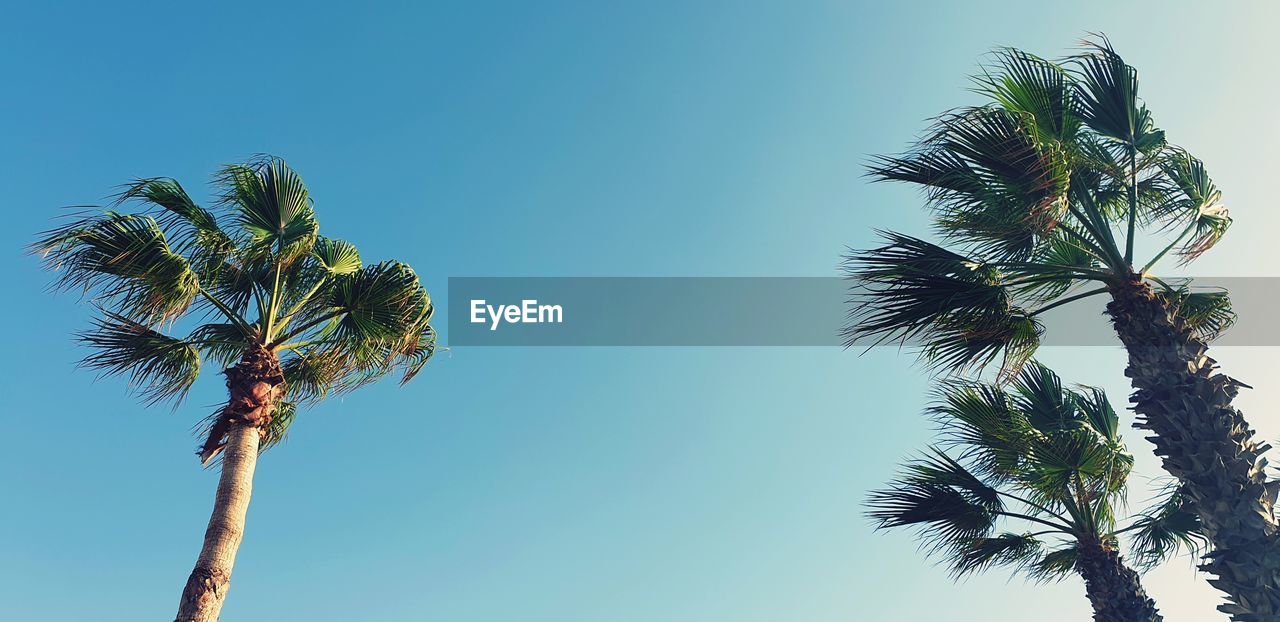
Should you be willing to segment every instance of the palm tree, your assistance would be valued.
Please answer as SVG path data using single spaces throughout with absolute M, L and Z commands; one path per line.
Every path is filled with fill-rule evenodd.
M 1230 597 L 1220 609 L 1242 621 L 1280 620 L 1280 542 L 1274 507 L 1277 485 L 1266 481 L 1264 451 L 1232 401 L 1242 384 L 1216 371 L 1205 344 L 1234 321 L 1226 292 L 1192 290 L 1189 282 L 1160 279 L 1153 270 L 1171 254 L 1188 263 L 1215 245 L 1232 221 L 1201 161 L 1169 142 L 1137 95 L 1137 74 L 1102 37 L 1063 62 L 1052 62 L 1015 49 L 1001 49 L 975 79 L 976 89 L 989 103 L 960 109 L 942 115 L 914 149 L 900 156 L 877 158 L 871 176 L 921 186 L 943 244 L 888 232 L 884 246 L 850 254 L 845 269 L 858 284 L 853 319 L 844 332 L 849 343 L 916 343 L 926 363 L 953 373 L 999 361 L 1003 376 L 1014 375 L 1040 344 L 1044 312 L 1088 297 L 1110 296 L 1107 312 L 1126 350 L 1138 427 L 1147 430 L 1165 469 L 1182 483 L 1213 547 L 1201 568 L 1217 576 L 1209 581 Z M 1143 236 L 1158 250 L 1142 262 L 1136 251 Z
M 92 349 L 84 363 L 105 373 L 126 375 L 147 403 L 169 400 L 180 402 L 208 363 L 224 369 L 229 401 L 209 417 L 199 455 L 206 465 L 221 455 L 221 474 L 202 549 L 181 597 L 177 622 L 217 621 L 242 536 L 258 454 L 284 440 L 300 407 L 363 385 L 398 370 L 406 382 L 420 371 L 435 350 L 431 300 L 412 268 L 395 261 L 363 265 L 353 244 L 319 236 L 312 200 L 301 178 L 279 158 L 263 157 L 246 163 L 224 166 L 214 180 L 218 195 L 214 209 L 200 208 L 173 178 L 141 179 L 127 186 L 110 209 L 84 213 L 44 235 L 34 246 L 50 269 L 62 271 L 56 285 L 88 293 L 101 315 L 79 339 Z M 126 201 L 146 206 L 135 214 L 116 211 Z M 190 322 L 184 336 L 166 334 Z
M 940 427 L 942 441 L 905 465 L 902 474 L 887 488 L 870 493 L 868 514 L 880 529 L 915 526 L 926 550 L 944 559 L 956 578 L 998 566 L 1009 566 L 1038 581 L 1061 580 L 1073 571 L 1083 578 L 1096 622 L 1155 622 L 1163 619 L 1144 590 L 1137 572 L 1126 565 L 1118 550 L 1119 535 L 1128 535 L 1134 556 L 1144 566 L 1152 566 L 1182 547 L 1197 549 L 1202 541 L 1195 514 L 1183 508 L 1184 497 L 1175 490 L 1155 509 L 1118 528 L 1115 517 L 1133 462 L 1118 435 L 1118 418 L 1101 389 L 1066 390 L 1053 371 L 1032 362 L 1014 379 L 1009 390 L 995 384 L 951 382 L 941 390 L 939 403 L 928 412 Z

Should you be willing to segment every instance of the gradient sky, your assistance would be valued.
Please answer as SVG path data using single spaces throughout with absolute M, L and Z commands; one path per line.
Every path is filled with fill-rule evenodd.
M 1203 276 L 1277 275 L 1274 124 L 1277 9 L 1262 3 L 1041 3 L 648 2 L 604 8 L 602 3 L 407 2 L 338 10 L 315 3 L 24 3 L 4 10 L 0 176 L 6 195 L 0 247 L 12 270 L 0 319 L 7 330 L 0 371 L 5 439 L 0 455 L 0 620 L 169 620 L 199 547 L 217 476 L 197 465 L 191 427 L 221 401 L 221 380 L 210 374 L 177 411 L 139 406 L 123 383 L 74 367 L 82 352 L 69 338 L 89 317 L 75 296 L 43 293 L 49 278 L 22 249 L 66 205 L 98 202 L 132 176 L 175 176 L 199 197 L 216 166 L 260 151 L 285 156 L 312 188 L 324 234 L 356 242 L 367 260 L 398 258 L 413 264 L 441 304 L 448 276 L 823 276 L 833 274 L 844 247 L 869 245 L 873 227 L 925 232 L 915 191 L 861 178 L 869 154 L 901 150 L 940 111 L 974 101 L 965 79 L 992 46 L 1015 45 L 1050 57 L 1066 54 L 1087 31 L 1104 31 L 1142 75 L 1142 92 L 1168 135 L 1206 160 L 1238 222 L 1226 242 L 1190 270 Z M 874 534 L 861 515 L 861 497 L 931 436 L 920 415 L 928 380 L 909 358 L 885 347 L 864 356 L 834 348 L 454 348 L 405 389 L 387 382 L 305 412 L 286 445 L 264 456 L 224 619 L 493 622 L 743 622 L 1084 620 L 1089 612 L 1079 580 L 1033 587 L 998 571 L 956 585 L 917 552 L 907 534 Z M 1264 436 L 1277 439 L 1274 349 L 1235 348 L 1216 351 L 1226 371 L 1257 387 L 1239 401 Z M 1170 622 L 1216 620 L 1216 597 L 1183 558 L 1144 579 Z M 1041 355 L 1069 381 L 1101 384 L 1119 404 L 1127 394 L 1121 352 L 1104 348 L 1053 348 Z M 1131 432 L 1140 479 L 1161 475 L 1146 443 Z

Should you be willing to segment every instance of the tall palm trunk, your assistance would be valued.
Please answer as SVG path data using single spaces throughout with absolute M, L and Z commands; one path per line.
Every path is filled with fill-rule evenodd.
M 218 453 L 222 454 L 222 467 L 213 510 L 205 535 L 201 552 L 184 588 L 175 622 L 216 622 L 226 596 L 236 555 L 242 539 L 263 428 L 270 424 L 271 417 L 284 390 L 283 377 L 278 360 L 270 351 L 259 347 L 246 352 L 239 363 L 226 371 L 230 399 L 211 428 L 202 452 L 206 462 Z
M 1138 416 L 1137 427 L 1151 431 L 1156 453 L 1167 471 L 1183 482 L 1212 548 L 1200 569 L 1217 576 L 1208 581 L 1229 596 L 1229 602 L 1218 607 L 1240 622 L 1274 622 L 1280 619 L 1280 542 L 1274 508 L 1276 490 L 1266 483 L 1264 452 L 1267 448 L 1253 440 L 1253 432 L 1231 402 L 1242 384 L 1215 371 L 1215 361 L 1206 355 L 1207 347 L 1138 276 L 1113 284 L 1107 311 L 1129 355 L 1127 373 L 1135 390 L 1130 399 Z
M 1145 592 L 1135 571 L 1125 566 L 1117 551 L 1105 543 L 1096 540 L 1081 543 L 1076 568 L 1085 581 L 1087 595 L 1094 610 L 1093 621 L 1098 622 L 1162 622 L 1163 618 L 1158 612 L 1154 602 Z
M 235 559 L 243 534 L 261 436 L 258 429 L 247 425 L 238 424 L 231 427 L 223 454 L 222 470 L 215 499 L 215 505 L 205 534 L 201 552 L 185 586 L 175 622 L 216 622 L 225 599 Z

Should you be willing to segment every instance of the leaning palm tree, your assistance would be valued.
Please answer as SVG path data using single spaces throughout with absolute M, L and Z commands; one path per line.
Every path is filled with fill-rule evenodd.
M 1155 271 L 1160 261 L 1176 255 L 1187 263 L 1213 247 L 1232 222 L 1202 162 L 1168 141 L 1137 94 L 1137 74 L 1102 37 L 1063 62 L 1052 62 L 1015 49 L 1001 49 L 976 80 L 976 89 L 989 103 L 945 113 L 910 153 L 877 159 L 870 172 L 875 179 L 907 182 L 923 188 L 943 244 L 889 232 L 883 246 L 849 255 L 846 268 L 860 293 L 845 334 L 850 343 L 915 343 L 926 362 L 946 371 L 973 370 L 998 360 L 1003 375 L 1014 375 L 1041 342 L 1043 313 L 1093 295 L 1110 297 L 1106 310 L 1127 353 L 1138 427 L 1147 430 L 1165 469 L 1182 483 L 1213 547 L 1202 566 L 1230 600 L 1219 608 L 1239 621 L 1280 621 L 1280 540 L 1274 506 L 1277 489 L 1264 473 L 1266 445 L 1260 444 L 1232 401 L 1242 384 L 1216 371 L 1205 344 L 1235 320 L 1225 292 L 1193 290 L 1188 282 L 1160 278 Z M 1141 259 L 1138 248 L 1160 249 Z
M 1009 566 L 1039 581 L 1061 580 L 1073 572 L 1082 578 L 1097 622 L 1154 622 L 1162 619 L 1135 570 L 1126 565 L 1117 545 L 1122 534 L 1132 542 L 1132 554 L 1142 566 L 1152 566 L 1184 546 L 1194 550 L 1202 543 L 1195 514 L 1183 508 L 1184 497 L 1175 490 L 1157 508 L 1118 528 L 1116 516 L 1133 462 L 1118 435 L 1118 418 L 1102 391 L 1090 388 L 1066 389 L 1051 370 L 1031 362 L 1006 389 L 996 384 L 951 381 L 940 392 L 939 402 L 929 413 L 940 427 L 942 442 L 906 464 L 902 474 L 886 488 L 870 493 L 868 514 L 880 528 L 915 527 L 927 550 L 945 560 L 953 576 L 959 577 L 998 566 Z
M 398 370 L 406 382 L 419 372 L 435 350 L 435 335 L 429 324 L 433 308 L 428 295 L 410 266 L 392 261 L 363 266 L 356 248 L 347 242 L 320 236 L 311 198 L 300 177 L 279 158 L 263 157 L 248 163 L 225 166 L 214 179 L 218 196 L 212 209 L 204 209 L 172 178 L 141 179 L 126 187 L 111 208 L 88 212 L 45 234 L 33 247 L 44 255 L 48 267 L 61 272 L 57 286 L 85 291 L 101 313 L 91 329 L 79 339 L 92 349 L 84 363 L 105 373 L 126 375 L 146 402 L 181 401 L 206 365 L 213 364 L 224 373 L 229 400 L 207 419 L 199 456 L 206 465 L 220 456 L 221 474 L 201 552 L 183 590 L 177 622 L 216 621 L 226 595 L 235 557 L 242 537 L 258 454 L 284 440 L 301 406 L 356 388 Z M 116 210 L 127 201 L 146 206 L 133 214 Z M 181 325 L 189 329 L 176 337 L 172 333 Z

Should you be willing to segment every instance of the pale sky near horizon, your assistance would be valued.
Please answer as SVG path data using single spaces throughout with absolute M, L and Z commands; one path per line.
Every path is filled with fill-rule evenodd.
M 975 101 L 966 82 L 987 50 L 1008 44 L 1052 58 L 1068 54 L 1085 33 L 1102 30 L 1141 75 L 1141 91 L 1163 130 L 1206 162 L 1237 222 L 1223 243 L 1185 272 L 1204 276 L 1279 276 L 1274 182 L 1280 126 L 1267 117 L 1277 100 L 1277 7 L 1267 3 L 1068 3 L 639 2 L 624 3 L 372 2 L 344 9 L 317 3 L 27 3 L 7 7 L 0 32 L 5 89 L 0 177 L 7 189 L 0 243 L 14 271 L 0 318 L 9 329 L 0 375 L 7 442 L 0 454 L 0 619 L 51 622 L 170 619 L 208 518 L 217 473 L 199 469 L 191 427 L 221 401 L 221 379 L 210 373 L 179 409 L 143 408 L 119 379 L 100 379 L 74 365 L 83 353 L 69 335 L 85 326 L 89 310 L 72 295 L 47 295 L 48 276 L 22 248 L 67 205 L 96 203 L 133 176 L 176 176 L 200 199 L 215 167 L 262 151 L 285 156 L 315 196 L 322 233 L 353 241 L 367 259 L 401 258 L 415 266 L 442 308 L 449 276 L 829 276 L 846 247 L 871 244 L 874 228 L 926 233 L 919 197 L 910 188 L 868 183 L 861 171 L 871 154 L 900 151 L 941 111 Z M 998 570 L 955 584 L 918 552 L 908 534 L 876 534 L 861 514 L 862 497 L 932 437 L 922 416 L 929 381 L 909 357 L 884 347 L 863 355 L 833 348 L 453 348 L 406 388 L 389 381 L 305 412 L 285 445 L 264 456 L 224 620 L 435 620 L 451 622 L 823 622 L 842 621 L 1073 622 L 1090 615 L 1079 580 L 1037 587 Z M 1275 347 L 1215 349 L 1225 371 L 1254 386 L 1238 402 L 1263 437 L 1278 439 Z M 1214 593 L 1182 558 L 1143 577 L 1168 622 L 1222 620 Z M 1118 349 L 1058 347 L 1041 356 L 1068 381 L 1100 385 L 1122 406 L 1128 392 Z M 1161 473 L 1140 433 L 1128 431 L 1141 485 Z

